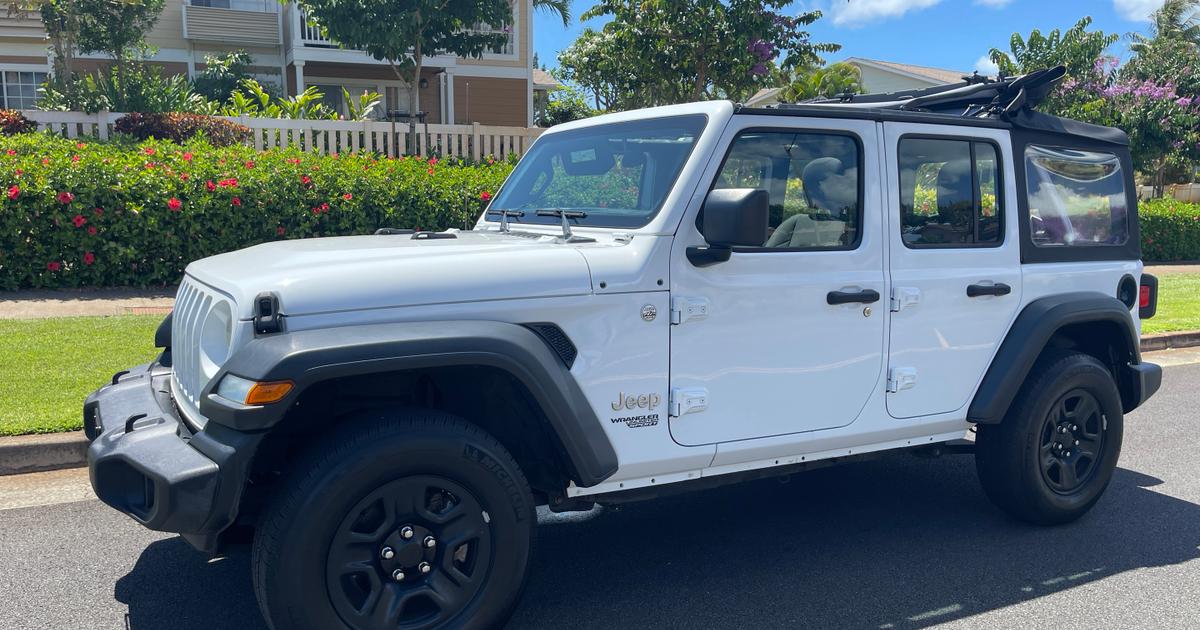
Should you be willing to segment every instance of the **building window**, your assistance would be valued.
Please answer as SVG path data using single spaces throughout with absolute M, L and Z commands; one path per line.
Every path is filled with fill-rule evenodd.
M 3 81 L 2 89 L 3 99 L 3 107 L 10 109 L 35 109 L 38 98 L 38 88 L 47 81 L 48 72 L 26 71 L 6 71 L 1 73 Z

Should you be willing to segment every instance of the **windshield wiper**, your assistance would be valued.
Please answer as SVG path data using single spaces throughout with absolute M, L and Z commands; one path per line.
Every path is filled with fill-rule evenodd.
M 488 210 L 486 214 L 491 215 L 496 214 L 500 215 L 500 232 L 507 233 L 510 231 L 508 220 L 509 217 L 519 218 L 524 216 L 525 212 L 517 210 L 501 209 L 496 209 L 492 210 Z
M 555 208 L 551 209 L 539 209 L 536 213 L 537 216 L 553 216 L 561 219 L 564 240 L 570 241 L 574 240 L 570 224 L 570 219 L 580 219 L 585 218 L 589 215 L 584 211 L 560 209 Z

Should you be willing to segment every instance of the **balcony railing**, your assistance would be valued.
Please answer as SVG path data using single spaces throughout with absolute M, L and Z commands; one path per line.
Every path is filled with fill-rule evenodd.
M 308 47 L 327 48 L 342 48 L 339 44 L 324 35 L 320 27 L 312 23 L 304 11 L 298 8 L 299 20 L 298 35 L 301 45 Z M 512 56 L 515 52 L 515 43 L 511 29 L 493 28 L 486 25 L 479 25 L 470 32 L 482 34 L 503 34 L 507 36 L 506 44 L 497 50 L 487 51 L 491 53 Z

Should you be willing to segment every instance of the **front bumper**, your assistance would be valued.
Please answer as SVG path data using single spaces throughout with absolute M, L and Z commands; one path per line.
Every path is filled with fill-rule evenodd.
M 234 522 L 250 461 L 262 436 L 235 431 L 211 422 L 203 431 L 193 432 L 180 417 L 170 396 L 170 368 L 154 362 L 114 375 L 112 382 L 93 393 L 86 400 L 83 411 L 85 432 L 91 443 L 87 454 L 91 483 L 99 499 L 153 530 L 182 533 L 194 546 L 214 552 L 219 534 Z

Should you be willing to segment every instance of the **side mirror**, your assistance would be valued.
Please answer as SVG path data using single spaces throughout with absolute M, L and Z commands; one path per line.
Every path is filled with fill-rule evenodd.
M 713 189 L 704 202 L 702 233 L 708 243 L 708 247 L 689 247 L 686 253 L 690 262 L 697 267 L 708 266 L 729 260 L 733 247 L 746 246 L 759 247 L 766 241 L 769 216 L 769 194 L 765 189 Z

